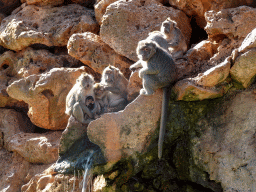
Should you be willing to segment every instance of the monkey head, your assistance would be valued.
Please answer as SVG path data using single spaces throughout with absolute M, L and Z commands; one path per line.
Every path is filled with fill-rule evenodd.
M 90 109 L 88 110 L 93 110 L 94 106 L 94 100 L 92 96 L 88 96 L 87 98 L 86 96 L 85 105 Z
M 98 99 L 102 99 L 102 98 L 105 94 L 106 90 L 105 92 L 105 89 L 103 85 L 99 83 L 95 83 L 93 87 L 94 93 L 96 98 Z
M 117 68 L 113 66 L 109 65 L 109 66 L 105 68 L 102 74 L 102 81 L 101 81 L 105 86 L 105 84 L 109 85 L 113 85 L 115 84 L 115 80 L 120 78 L 117 77 L 120 75 L 120 70 Z
M 161 30 L 160 31 L 165 34 L 169 34 L 177 25 L 177 23 L 169 18 L 168 18 L 162 23 L 161 28 Z
M 92 87 L 94 83 L 94 77 L 91 75 L 86 73 L 82 73 L 79 77 L 76 82 L 81 85 L 84 89 L 88 90 L 92 89 Z
M 154 41 L 148 40 L 143 40 L 139 42 L 137 48 L 136 52 L 137 52 L 138 57 L 140 60 L 147 61 L 156 53 L 156 49 L 157 45 Z

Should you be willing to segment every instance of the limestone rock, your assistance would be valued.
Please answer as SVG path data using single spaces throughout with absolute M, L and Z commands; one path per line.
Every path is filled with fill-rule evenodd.
M 99 27 L 95 20 L 93 11 L 79 5 L 75 4 L 65 6 L 59 7 L 39 7 L 32 5 L 25 6 L 25 7 L 15 14 L 13 14 L 3 20 L 0 27 L 0 45 L 6 48 L 17 51 L 25 48 L 31 45 L 36 44 L 42 44 L 48 46 L 66 46 L 69 38 L 72 34 L 76 33 L 80 33 L 88 31 L 98 33 Z
M 204 118 L 196 124 L 201 131 L 200 137 L 193 139 L 193 143 L 192 156 L 197 166 L 198 166 L 209 174 L 209 179 L 220 183 L 224 191 L 249 191 L 255 188 L 255 160 L 256 156 L 255 151 L 255 128 L 256 124 L 255 117 L 256 109 L 255 90 L 253 91 L 249 91 L 241 92 L 230 98 L 230 102 L 226 102 L 221 105 L 223 113 L 222 113 L 220 108 L 216 106 L 214 112 L 208 115 L 208 119 Z
M 173 90 L 176 95 L 176 100 L 193 101 L 195 101 L 207 99 L 211 99 L 223 96 L 224 94 L 224 89 L 225 87 L 218 88 L 218 89 L 214 87 L 215 88 L 207 88 L 196 85 L 191 79 L 185 79 L 180 81 L 179 81 L 174 85 Z
M 116 2 L 118 0 L 101 0 L 97 2 L 94 7 L 95 9 L 95 16 L 97 21 L 101 26 L 102 22 L 103 21 L 101 21 L 106 11 L 106 8 L 112 3 Z
M 70 38 L 68 42 L 67 49 L 68 47 L 68 53 L 73 57 L 79 60 L 85 64 L 89 66 L 97 72 L 102 73 L 105 68 L 110 65 L 112 65 L 118 68 L 127 76 L 127 67 L 128 69 L 131 63 L 128 59 L 115 53 L 114 50 L 101 40 L 100 36 L 97 35 L 90 32 L 86 32 L 81 34 L 73 34 Z
M 243 53 L 252 48 L 255 48 L 256 46 L 256 28 L 252 30 L 246 37 L 242 43 L 238 50 L 238 52 Z
M 84 66 L 79 68 L 55 68 L 46 73 L 39 75 L 31 75 L 27 77 L 14 82 L 9 86 L 8 85 L 7 91 L 10 96 L 18 100 L 22 100 L 27 103 L 28 103 L 29 107 L 28 115 L 33 123 L 38 126 L 46 129 L 57 130 L 65 129 L 67 123 L 68 117 L 65 113 L 65 107 L 66 97 L 68 93 L 82 72 L 88 72 Z
M 0 11 L 0 13 L 2 13 L 6 15 L 12 14 L 10 13 L 16 8 L 21 5 L 20 1 L 18 0 L 1 0 Z
M 126 107 L 123 111 L 115 113 L 106 113 L 102 115 L 102 117 L 90 123 L 87 129 L 88 136 L 91 141 L 99 146 L 108 162 L 115 162 L 123 158 L 131 156 L 137 153 L 142 153 L 146 152 L 147 148 L 150 144 L 151 140 L 154 136 L 158 123 L 161 114 L 162 92 L 161 90 L 157 90 L 154 95 L 148 96 L 140 96 Z
M 27 117 L 16 111 L 12 109 L 7 109 L 1 108 L 0 111 L 0 132 L 2 136 L 1 138 L 0 136 L 0 145 L 10 151 L 11 143 L 10 145 L 11 138 L 13 135 L 18 134 L 22 132 L 33 132 L 35 128 L 34 124 L 33 126 L 32 124 Z
M 223 9 L 241 6 L 242 5 L 252 5 L 253 3 L 252 1 L 236 0 L 232 0 L 228 1 L 224 0 L 213 1 L 189 0 L 182 0 L 184 1 L 176 0 L 169 0 L 169 4 L 175 7 L 176 7 L 184 12 L 189 16 L 191 16 L 195 17 L 197 23 L 201 28 L 205 27 L 206 23 L 204 16 L 205 12 L 209 11 L 210 10 L 219 11 Z
M 250 49 L 250 50 L 241 55 L 236 59 L 234 64 L 230 71 L 230 72 L 232 79 L 233 79 L 240 84 L 245 88 L 247 88 L 253 81 L 256 74 L 256 49 L 254 48 L 255 49 Z
M 62 5 L 64 2 L 64 0 L 21 0 L 21 3 L 27 3 L 29 5 L 36 5 L 41 6 L 52 5 L 50 6 Z
M 241 7 L 226 9 L 219 11 L 220 12 L 210 11 L 205 13 L 205 17 L 207 22 L 207 26 L 205 28 L 209 38 L 217 38 L 224 35 L 230 38 L 245 38 L 249 32 L 250 33 L 256 26 L 256 9 L 254 8 L 249 7 L 245 6 L 241 6 Z
M 142 85 L 142 80 L 139 76 L 138 74 L 138 70 L 134 72 L 133 71 L 129 79 L 128 87 L 127 88 L 128 92 L 127 99 L 129 102 L 133 101 L 138 95 L 139 97 L 140 91 L 140 90 L 143 86 Z
M 58 157 L 58 150 L 61 133 L 60 131 L 58 132 L 51 132 L 43 134 L 31 133 L 22 133 L 16 134 L 11 138 L 10 145 L 10 150 L 18 153 L 28 161 L 28 162 L 33 163 L 37 163 L 48 164 L 57 161 Z
M 191 28 L 188 17 L 181 11 L 175 9 L 170 7 L 165 7 L 160 3 L 152 0 L 140 1 L 135 0 L 127 1 L 122 0 L 113 3 L 109 5 L 102 20 L 102 23 L 100 33 L 102 40 L 106 43 L 118 53 L 130 59 L 136 61 L 137 59 L 136 52 L 137 42 L 147 37 L 149 32 L 160 30 L 160 27 L 163 21 L 168 17 L 177 22 L 178 26 L 183 34 L 188 44 L 190 39 L 191 33 Z
M 218 65 L 210 69 L 203 73 L 201 73 L 196 77 L 192 79 L 197 83 L 195 84 L 206 87 L 212 87 L 221 83 L 226 80 L 227 76 L 228 77 L 231 65 L 231 56 L 227 58 L 226 59 L 226 60 Z

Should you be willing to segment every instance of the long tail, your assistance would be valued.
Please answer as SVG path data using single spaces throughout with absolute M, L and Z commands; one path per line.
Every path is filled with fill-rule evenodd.
M 160 129 L 159 133 L 158 148 L 158 157 L 160 160 L 162 156 L 163 144 L 165 132 L 167 119 L 168 106 L 168 102 L 169 100 L 167 92 L 168 92 L 168 87 L 164 87 L 163 90 L 163 94 L 162 107 L 161 116 Z

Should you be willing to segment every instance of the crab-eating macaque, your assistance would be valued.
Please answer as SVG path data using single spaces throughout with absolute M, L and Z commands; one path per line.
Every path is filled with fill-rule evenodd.
M 162 32 L 165 36 L 166 41 L 167 39 L 168 45 L 168 49 L 174 59 L 177 59 L 182 57 L 187 50 L 187 46 L 186 41 L 182 33 L 178 27 L 176 22 L 172 20 L 169 18 L 168 18 L 162 23 L 161 28 L 161 34 Z
M 111 110 L 110 111 L 112 112 L 122 110 L 127 104 L 127 92 L 128 80 L 127 80 L 119 69 L 115 67 L 110 65 L 111 66 L 106 67 L 103 72 L 100 84 L 104 86 L 105 91 L 109 91 L 108 96 L 108 105 Z
M 154 93 L 156 89 L 163 88 L 163 95 L 162 108 L 160 128 L 159 137 L 158 152 L 158 156 L 160 160 L 162 156 L 162 149 L 165 131 L 167 114 L 168 108 L 168 95 L 167 97 L 168 88 L 167 87 L 171 85 L 176 79 L 176 67 L 171 55 L 157 44 L 156 42 L 148 40 L 143 40 L 138 43 L 136 51 L 139 59 L 139 61 L 130 66 L 131 71 L 133 69 L 143 67 L 139 71 L 139 77 L 142 78 L 143 87 L 140 91 L 140 95 L 150 95 Z
M 109 91 L 105 90 L 104 86 L 103 85 L 99 83 L 95 83 L 93 87 L 96 101 L 95 102 L 98 106 L 100 110 L 100 113 L 104 113 L 107 112 L 108 106 L 108 97 Z
M 155 41 L 158 45 L 159 46 L 163 48 L 165 50 L 169 51 L 168 48 L 168 43 L 166 39 L 165 40 L 165 36 L 162 32 L 158 31 L 152 31 L 154 32 L 150 32 L 148 38 L 147 36 L 146 40 L 150 40 Z
M 76 81 L 76 83 L 69 92 L 66 98 L 66 109 L 65 113 L 70 116 L 73 115 L 79 122 L 84 123 L 89 123 L 94 117 L 93 111 L 95 99 L 93 89 L 94 79 L 92 75 L 86 73 L 82 73 L 78 78 Z

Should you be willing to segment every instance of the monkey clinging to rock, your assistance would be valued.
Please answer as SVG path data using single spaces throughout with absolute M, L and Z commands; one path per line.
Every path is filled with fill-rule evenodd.
M 140 91 L 140 95 L 150 95 L 154 93 L 158 88 L 163 88 L 163 96 L 161 118 L 158 148 L 158 156 L 160 160 L 162 156 L 162 149 L 164 138 L 166 123 L 167 119 L 168 103 L 168 98 L 167 93 L 168 89 L 167 87 L 176 80 L 176 67 L 171 55 L 162 48 L 155 42 L 151 40 L 146 39 L 139 42 L 137 48 L 137 53 L 139 60 L 134 64 L 130 66 L 131 70 L 142 67 L 139 71 L 139 77 L 142 78 L 143 87 Z

